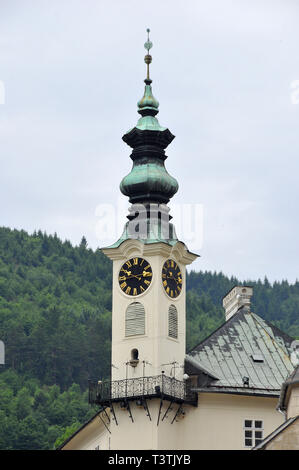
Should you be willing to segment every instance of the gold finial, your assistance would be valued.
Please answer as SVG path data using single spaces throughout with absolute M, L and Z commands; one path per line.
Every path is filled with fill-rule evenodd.
M 153 43 L 150 41 L 149 36 L 150 30 L 151 29 L 147 28 L 148 37 L 146 42 L 145 42 L 144 46 L 147 51 L 147 55 L 145 56 L 144 60 L 147 65 L 147 80 L 150 80 L 149 71 L 149 65 L 152 61 L 152 58 L 150 54 L 149 53 L 150 49 L 153 47 Z

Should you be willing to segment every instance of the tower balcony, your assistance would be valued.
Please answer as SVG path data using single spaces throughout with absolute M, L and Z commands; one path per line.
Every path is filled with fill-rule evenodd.
M 104 406 L 109 406 L 114 402 L 125 402 L 137 400 L 157 398 L 181 404 L 183 403 L 197 406 L 197 393 L 192 391 L 190 387 L 189 381 L 182 381 L 161 374 L 157 376 L 150 376 L 111 381 L 105 381 L 89 380 L 89 403 Z

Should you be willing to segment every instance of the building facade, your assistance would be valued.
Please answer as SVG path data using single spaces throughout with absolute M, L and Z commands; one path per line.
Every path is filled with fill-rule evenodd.
M 149 67 L 152 59 L 149 53 L 153 43 L 149 39 L 145 42 L 147 71 L 144 94 L 138 105 L 139 119 L 136 126 L 124 135 L 123 139 L 131 148 L 132 169 L 120 184 L 121 192 L 129 198 L 130 206 L 127 221 L 120 239 L 102 251 L 113 261 L 112 333 L 111 381 L 90 381 L 90 403 L 99 405 L 99 411 L 94 419 L 60 447 L 65 450 L 74 448 L 119 450 L 124 449 L 251 449 L 283 422 L 283 415 L 276 410 L 281 385 L 293 369 L 290 359 L 290 346 L 292 339 L 251 312 L 250 301 L 252 290 L 250 286 L 235 286 L 222 301 L 226 312 L 226 321 L 220 328 L 186 355 L 186 268 L 199 256 L 190 252 L 183 241 L 178 240 L 167 205 L 178 189 L 178 183 L 165 169 L 165 150 L 174 137 L 168 129 L 161 126 L 157 118 L 159 104 L 153 95 Z

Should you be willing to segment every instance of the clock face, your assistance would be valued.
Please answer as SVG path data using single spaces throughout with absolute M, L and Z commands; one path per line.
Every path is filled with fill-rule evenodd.
M 178 297 L 182 289 L 182 274 L 179 267 L 175 261 L 169 258 L 164 264 L 162 270 L 162 283 L 165 291 L 169 297 L 174 298 Z
M 120 270 L 118 279 L 119 285 L 123 292 L 128 295 L 132 296 L 136 296 L 144 292 L 150 286 L 152 278 L 152 269 L 150 265 L 146 260 L 142 258 L 137 257 L 129 260 L 124 263 Z

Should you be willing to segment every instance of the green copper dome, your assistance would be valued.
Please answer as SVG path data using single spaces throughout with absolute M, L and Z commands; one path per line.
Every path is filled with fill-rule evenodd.
M 159 102 L 155 98 L 152 93 L 152 88 L 150 84 L 146 84 L 144 94 L 137 104 L 138 108 L 138 113 L 143 116 L 138 120 L 136 128 L 142 130 L 152 130 L 163 131 L 167 129 L 161 126 L 158 121 L 158 120 L 155 116 L 159 111 Z M 147 83 L 151 83 L 151 80 L 146 79 L 145 82 Z M 130 129 L 126 134 L 130 133 L 132 129 Z
M 154 202 L 167 203 L 172 196 L 178 191 L 178 182 L 165 169 L 163 161 L 155 161 L 143 163 L 138 163 L 136 160 L 130 173 L 124 177 L 120 185 L 120 189 L 123 194 L 130 197 L 130 202 Z
M 147 78 L 144 80 L 145 86 L 143 97 L 137 102 L 138 112 L 141 116 L 138 121 L 136 126 L 123 135 L 123 139 L 133 150 L 131 157 L 133 161 L 133 166 L 130 173 L 121 180 L 120 189 L 125 196 L 128 196 L 131 203 L 139 203 L 150 204 L 151 202 L 160 203 L 168 203 L 170 199 L 178 191 L 178 181 L 168 173 L 164 165 L 166 159 L 165 150 L 174 137 L 166 127 L 162 127 L 156 117 L 159 111 L 159 102 L 153 95 L 151 83 L 153 83 L 149 76 L 149 65 L 152 59 L 149 53 L 152 44 L 149 39 L 145 45 L 148 50 L 148 54 L 144 58 L 147 65 Z
M 138 112 L 142 111 L 146 109 L 150 109 L 156 111 L 156 113 L 158 113 L 159 103 L 155 98 L 152 93 L 152 89 L 150 84 L 146 84 L 144 94 L 140 101 L 137 103 L 139 111 Z

